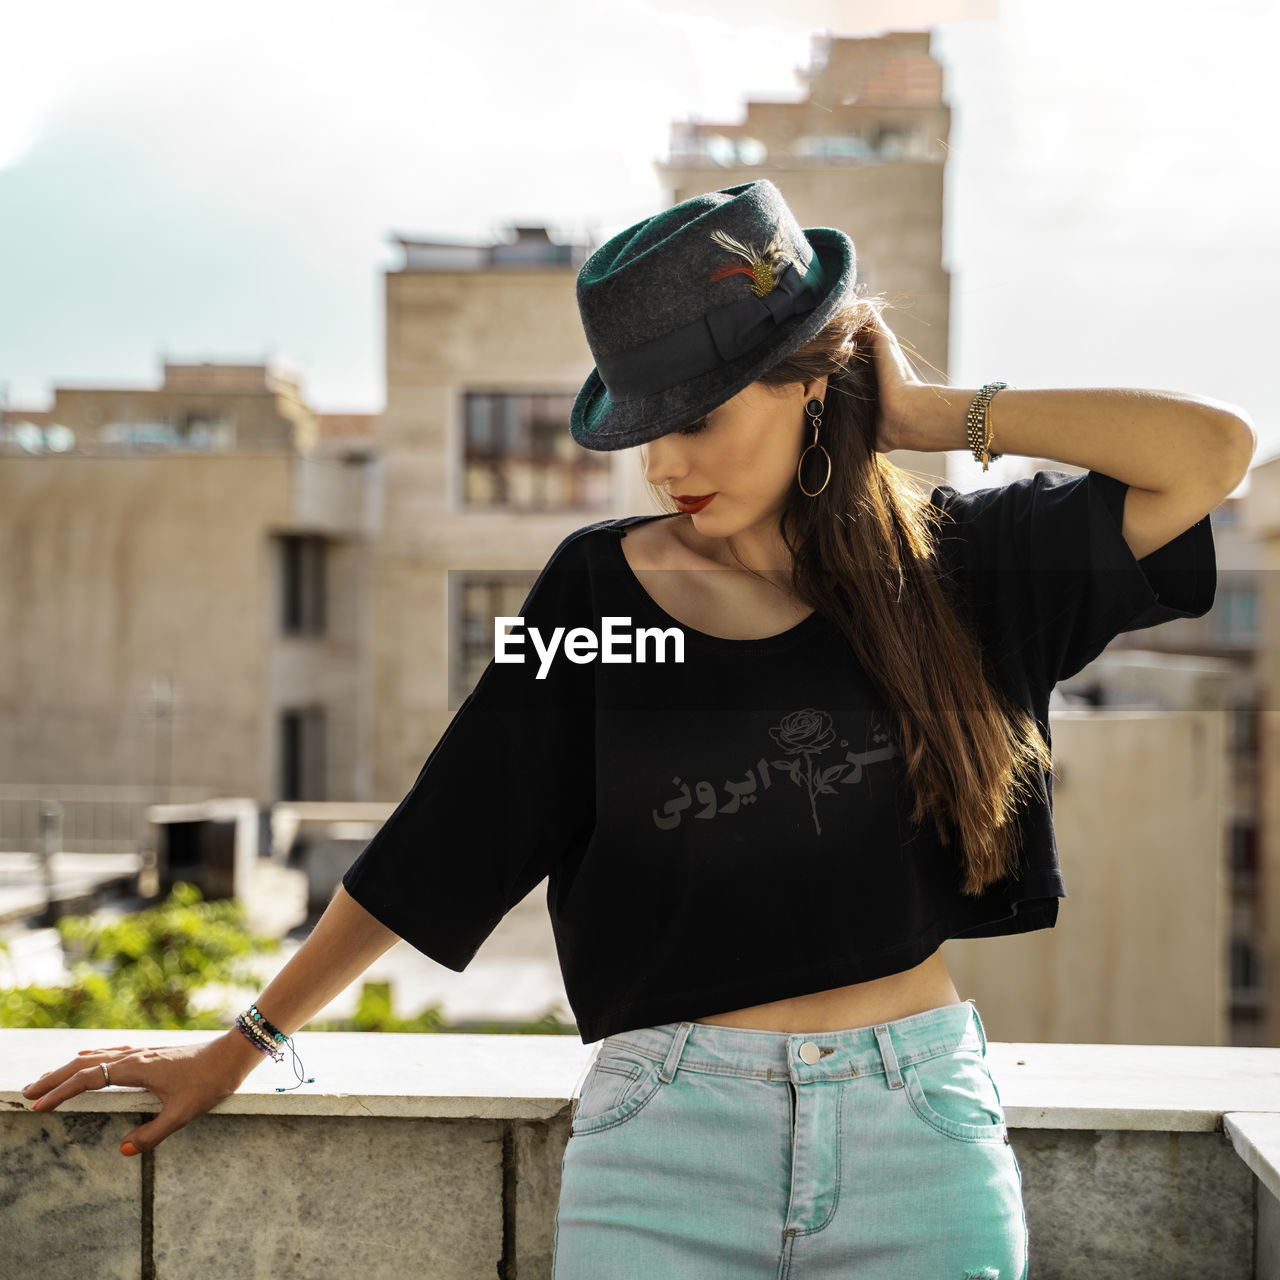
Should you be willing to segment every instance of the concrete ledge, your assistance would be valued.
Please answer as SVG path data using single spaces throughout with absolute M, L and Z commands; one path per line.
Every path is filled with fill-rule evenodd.
M 1234 1113 L 1224 1116 L 1224 1127 L 1236 1151 L 1274 1198 L 1280 1198 L 1280 1112 L 1256 1113 Z M 1280 1108 L 1280 1097 L 1272 1097 L 1272 1103 Z
M 282 1095 L 275 1087 L 295 1083 L 288 1067 L 263 1062 L 238 1093 L 219 1106 L 217 1114 L 346 1115 L 545 1119 L 569 1105 L 596 1049 L 571 1036 L 525 1036 L 333 1033 L 303 1032 L 294 1037 L 301 1060 L 318 1082 Z M 1166 1132 L 1222 1132 L 1226 1113 L 1239 1113 L 1241 1135 L 1258 1135 L 1258 1151 L 1270 1152 L 1267 1171 L 1251 1165 L 1280 1195 L 1280 1049 L 1221 1047 L 1021 1043 L 989 1043 L 988 1058 L 1011 1128 L 1147 1130 Z M 201 1043 L 210 1033 L 59 1029 L 34 1031 L 0 1030 L 0 1101 L 22 1103 L 19 1090 L 28 1081 L 74 1057 L 79 1050 L 122 1043 L 157 1045 Z M 143 1091 L 112 1088 L 79 1097 L 66 1108 L 99 1111 L 147 1111 L 157 1104 Z M 1275 1133 L 1264 1124 L 1268 1115 L 1275 1116 Z
M 295 1040 L 314 1085 L 276 1094 L 293 1077 L 287 1067 L 265 1061 L 238 1093 L 143 1157 L 126 1161 L 115 1150 L 124 1133 L 159 1104 L 144 1091 L 97 1089 L 46 1115 L 30 1112 L 20 1086 L 87 1047 L 201 1042 L 207 1032 L 0 1031 L 0 1277 L 82 1280 L 83 1276 L 218 1278 L 251 1258 L 253 1273 L 325 1279 L 406 1275 L 455 1280 L 518 1274 L 522 1280 L 549 1280 L 561 1165 L 575 1098 L 595 1049 L 570 1036 L 301 1034 Z M 1182 1274 L 1241 1280 L 1280 1274 L 1280 1087 L 1280 1049 L 991 1043 L 988 1055 L 1005 1107 L 1022 1178 L 1035 1280 L 1163 1280 Z
M 1012 1128 L 1152 1130 L 1171 1132 L 1222 1131 L 1224 1113 L 1280 1111 L 1280 1049 L 1272 1048 L 989 1042 L 988 1061 Z
M 1280 1113 L 1234 1113 L 1224 1116 L 1224 1126 L 1236 1152 L 1253 1172 L 1257 1180 L 1255 1265 L 1257 1278 L 1280 1276 Z

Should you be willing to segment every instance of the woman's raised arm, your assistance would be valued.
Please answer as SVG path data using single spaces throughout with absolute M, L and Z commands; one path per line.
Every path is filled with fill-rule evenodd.
M 1001 391 L 990 404 L 994 451 L 1054 460 L 1103 473 L 1128 484 L 1122 533 L 1135 558 L 1140 559 L 1167 543 L 1216 507 L 1244 478 L 1256 447 L 1257 434 L 1247 413 L 1201 396 L 1164 391 L 1123 388 L 1089 389 L 1009 389 Z M 922 383 L 907 361 L 895 336 L 880 322 L 873 336 L 880 400 L 877 448 L 938 451 L 967 449 L 966 412 L 977 390 Z
M 163 1103 L 159 1115 L 125 1135 L 120 1151 L 129 1156 L 148 1150 L 235 1091 L 264 1057 L 234 1026 L 220 1037 L 202 1045 L 144 1049 L 126 1047 L 87 1051 L 24 1088 L 23 1095 L 34 1100 L 33 1111 L 53 1111 L 62 1101 L 87 1090 L 104 1087 L 103 1063 L 107 1066 L 112 1084 L 146 1088 Z M 306 941 L 266 988 L 257 1003 L 263 1015 L 287 1036 L 302 1027 L 397 941 L 397 937 L 340 887 Z

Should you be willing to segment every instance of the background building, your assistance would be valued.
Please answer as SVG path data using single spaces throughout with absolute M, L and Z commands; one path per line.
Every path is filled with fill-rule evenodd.
M 365 454 L 326 457 L 318 447 L 322 419 L 305 404 L 296 381 L 267 365 L 167 365 L 161 388 L 58 388 L 43 430 L 24 412 L 0 458 L 0 573 L 5 659 L 0 665 L 0 777 L 7 784 L 150 786 L 156 799 L 195 793 L 250 796 L 262 800 L 362 796 L 369 792 L 369 558 L 379 469 Z M 4 846 L 14 848 L 31 816 L 5 812 Z M 28 452 L 31 430 L 51 446 Z

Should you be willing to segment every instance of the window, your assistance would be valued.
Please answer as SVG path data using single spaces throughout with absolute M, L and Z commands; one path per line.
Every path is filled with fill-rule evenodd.
M 1229 748 L 1234 754 L 1256 759 L 1259 751 L 1259 707 L 1252 704 L 1233 706 L 1229 711 L 1230 721 Z
M 892 161 L 906 158 L 919 148 L 914 144 L 913 131 L 909 128 L 898 126 L 883 126 L 877 132 L 874 142 L 874 146 L 877 158 L 883 161 Z
M 229 416 L 206 412 L 188 412 L 181 415 L 181 423 L 178 434 L 181 440 L 191 449 L 210 449 L 230 447 L 234 442 L 234 420 Z
M 1246 643 L 1255 639 L 1255 617 L 1256 595 L 1254 587 L 1249 585 L 1220 585 L 1213 611 L 1216 633 L 1220 638 L 1237 643 Z
M 279 791 L 281 800 L 322 800 L 326 799 L 325 776 L 325 710 L 321 705 L 283 710 L 280 714 Z
M 1230 980 L 1233 993 L 1251 994 L 1261 986 L 1261 967 L 1256 950 L 1248 940 L 1236 938 L 1230 942 Z
M 450 668 L 452 705 L 459 705 L 474 687 L 494 654 L 494 619 L 499 616 L 517 616 L 537 576 L 537 571 L 451 574 L 451 616 L 454 620 Z
M 324 634 L 326 625 L 326 540 L 320 536 L 285 534 L 278 537 L 281 554 L 281 629 L 285 635 L 317 636 Z
M 609 504 L 612 472 L 609 456 L 585 450 L 572 439 L 568 425 L 574 395 L 554 393 L 470 392 L 464 398 L 463 504 L 526 510 L 603 509 Z
M 824 134 L 818 135 L 806 134 L 796 139 L 791 148 L 794 157 L 822 164 L 855 163 L 877 159 L 875 149 L 861 134 Z
M 176 413 L 164 418 L 146 419 L 117 418 L 101 426 L 97 433 L 97 443 L 133 450 L 178 451 L 213 451 L 233 447 L 235 439 L 234 417 L 208 412 L 189 411 Z
M 1237 819 L 1231 823 L 1229 846 L 1229 864 L 1234 877 L 1252 880 L 1258 874 L 1258 834 L 1256 824 L 1250 821 Z
M 97 437 L 99 444 L 119 446 L 125 449 L 151 450 L 172 450 L 179 442 L 179 438 L 171 423 L 164 421 L 114 421 L 101 427 Z

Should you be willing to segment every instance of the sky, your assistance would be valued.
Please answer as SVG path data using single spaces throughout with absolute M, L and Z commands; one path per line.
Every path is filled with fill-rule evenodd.
M 1280 8 L 1273 0 L 1221 0 L 1212 7 L 1183 0 L 777 0 L 551 0 L 451 6 L 424 0 L 196 3 L 46 1 L 0 16 L 6 71 L 0 82 L 0 397 L 13 406 L 46 407 L 57 385 L 159 385 L 163 360 L 276 361 L 299 370 L 309 402 L 324 412 L 376 412 L 384 406 L 382 273 L 400 263 L 391 235 L 488 240 L 518 222 L 603 238 L 669 203 L 654 169 L 673 119 L 738 120 L 746 98 L 795 99 L 814 33 L 870 34 L 889 26 L 931 25 L 953 115 L 947 176 L 945 264 L 952 273 L 952 383 L 972 386 L 997 378 L 1018 386 L 1146 386 L 1207 396 L 1246 408 L 1259 431 L 1258 459 L 1280 453 L 1280 393 L 1275 380 L 1275 299 L 1280 297 L 1280 148 L 1274 75 Z

